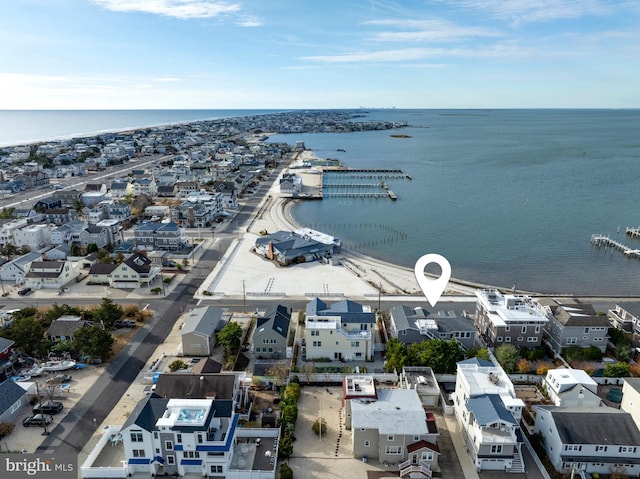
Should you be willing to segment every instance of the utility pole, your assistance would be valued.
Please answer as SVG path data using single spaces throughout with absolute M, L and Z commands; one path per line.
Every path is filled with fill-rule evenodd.
M 246 312 L 246 295 L 245 284 L 245 280 L 242 280 L 243 299 L 243 312 L 247 313 Z

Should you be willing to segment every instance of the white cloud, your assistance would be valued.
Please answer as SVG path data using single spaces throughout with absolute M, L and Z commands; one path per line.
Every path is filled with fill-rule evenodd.
M 380 20 L 367 22 L 367 24 L 395 27 L 406 29 L 411 29 L 414 31 L 383 32 L 376 34 L 373 38 L 380 41 L 450 41 L 465 38 L 490 37 L 499 37 L 503 35 L 486 28 L 460 26 L 450 22 L 442 20 L 411 20 L 407 21 L 397 20 Z
M 97 4 L 109 10 L 120 12 L 136 12 L 149 13 L 183 19 L 198 18 L 210 18 L 233 13 L 238 13 L 241 9 L 240 4 L 214 0 L 92 0 Z
M 174 77 L 161 77 L 153 79 L 154 82 L 161 83 L 167 83 L 180 82 L 181 80 L 180 78 Z
M 456 8 L 469 8 L 488 13 L 491 17 L 508 21 L 512 23 L 547 21 L 561 19 L 577 18 L 588 15 L 599 16 L 610 13 L 612 9 L 611 5 L 605 4 L 599 0 L 442 0 L 442 2 Z

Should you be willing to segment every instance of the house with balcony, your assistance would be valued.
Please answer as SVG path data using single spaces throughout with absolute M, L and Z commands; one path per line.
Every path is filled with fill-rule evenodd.
M 25 286 L 35 289 L 59 289 L 76 280 L 78 273 L 75 262 L 67 261 L 34 261 L 29 264 L 27 273 L 24 278 L 24 282 Z
M 118 200 L 133 194 L 133 189 L 128 181 L 122 180 L 114 180 L 111 184 L 109 191 L 112 199 Z
M 139 178 L 134 180 L 131 184 L 131 193 L 133 196 L 146 195 L 152 198 L 157 195 L 157 184 L 153 178 Z
M 145 222 L 136 226 L 134 230 L 134 240 L 136 247 L 140 250 L 149 250 L 178 251 L 190 246 L 185 230 L 174 222 L 163 223 Z
M 517 473 L 524 473 L 524 463 L 522 457 L 523 436 L 519 424 L 524 406 L 523 401 L 516 397 L 514 386 L 502 368 L 484 360 L 474 358 L 457 363 L 455 391 L 452 395 L 454 413 L 471 459 L 478 471 L 495 470 Z
M 573 470 L 583 471 L 592 475 L 596 473 L 601 475 L 618 474 L 622 477 L 637 477 L 640 472 L 640 432 L 631 414 L 619 409 L 607 407 L 573 407 L 535 406 L 536 416 L 534 427 L 534 432 L 542 436 L 546 455 L 557 472 L 571 475 Z
M 440 451 L 437 441 L 439 434 L 434 414 L 425 412 L 417 392 L 412 389 L 377 389 L 371 376 L 346 376 L 343 382 L 343 395 L 345 429 L 351 432 L 351 440 L 354 457 L 361 460 L 375 459 L 382 463 L 395 465 L 400 471 L 400 477 L 431 478 L 433 470 L 437 470 Z
M 476 315 L 474 323 L 481 336 L 489 347 L 496 347 L 505 343 L 511 344 L 518 348 L 536 348 L 542 344 L 543 332 L 549 321 L 543 310 L 531 297 L 524 295 L 505 294 L 493 289 L 476 290 Z
M 95 449 L 81 466 L 80 477 L 94 477 L 101 468 L 100 450 L 109 444 L 118 448 L 122 463 L 109 467 L 110 477 L 124 477 L 140 474 L 152 476 L 165 475 L 183 476 L 222 477 L 241 479 L 275 479 L 279 436 L 279 428 L 259 429 L 239 427 L 238 418 L 232 400 L 208 398 L 204 399 L 164 398 L 152 394 L 138 403 L 122 426 L 111 426 L 106 428 L 101 439 Z
M 32 252 L 51 245 L 51 231 L 56 227 L 45 224 L 33 224 L 14 231 L 13 235 L 14 237 L 14 245 L 18 247 L 27 246 Z
M 79 239 L 79 244 L 86 248 L 88 245 L 93 244 L 99 248 L 103 248 L 110 244 L 111 244 L 111 235 L 109 229 L 95 225 L 89 225 L 80 232 Z
M 5 263 L 0 268 L 0 280 L 11 282 L 15 284 L 19 284 L 23 283 L 26 275 L 28 273 L 30 264 L 34 261 L 42 261 L 42 254 L 36 251 L 32 251 L 13 260 Z
M 114 268 L 108 275 L 109 283 L 110 287 L 121 289 L 131 289 L 145 287 L 149 287 L 158 277 L 161 272 L 161 268 L 153 265 L 149 259 L 140 253 L 137 252 L 132 254 Z M 91 269 L 89 274 L 92 282 L 94 281 L 93 273 L 94 268 L 99 265 L 94 265 Z M 99 281 L 96 276 L 95 281 Z
M 70 245 L 74 243 L 80 243 L 80 235 L 88 225 L 83 221 L 77 220 L 73 220 L 61 225 L 51 231 L 51 244 L 54 245 L 64 245 L 62 244 Z
M 640 303 L 636 302 L 626 302 L 623 304 L 616 304 L 615 307 L 607 312 L 607 316 L 611 325 L 616 328 L 626 332 L 640 334 Z
M 404 305 L 397 305 L 390 309 L 391 335 L 406 345 L 431 339 L 449 340 L 455 339 L 465 351 L 475 345 L 477 332 L 472 320 L 453 311 L 439 311 L 432 313 L 422 307 L 411 308 Z
M 333 360 L 356 361 L 365 361 L 373 358 L 374 344 L 374 331 L 377 317 L 370 307 L 348 300 L 341 301 L 329 305 L 318 298 L 307 304 L 306 310 L 305 325 L 306 358 L 310 360 L 321 358 Z
M 598 315 L 593 306 L 576 299 L 565 299 L 561 301 L 553 298 L 538 298 L 538 303 L 549 320 L 544 330 L 544 337 L 551 348 L 559 356 L 564 348 L 575 346 L 583 348 L 596 347 L 603 353 L 605 352 L 609 336 L 608 331 L 610 324 L 607 317 Z

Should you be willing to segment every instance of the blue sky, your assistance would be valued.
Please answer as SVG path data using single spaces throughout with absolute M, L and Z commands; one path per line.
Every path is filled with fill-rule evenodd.
M 640 3 L 636 0 L 480 0 L 377 1 L 355 0 L 5 0 L 0 3 L 0 109 L 203 108 L 350 108 L 354 107 L 443 108 L 591 107 L 640 108 Z

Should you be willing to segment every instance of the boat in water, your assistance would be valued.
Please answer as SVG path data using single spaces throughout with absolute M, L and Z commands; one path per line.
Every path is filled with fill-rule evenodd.
M 48 361 L 42 364 L 42 369 L 47 372 L 56 371 L 62 371 L 72 369 L 76 367 L 76 361 L 69 359 L 59 361 Z

